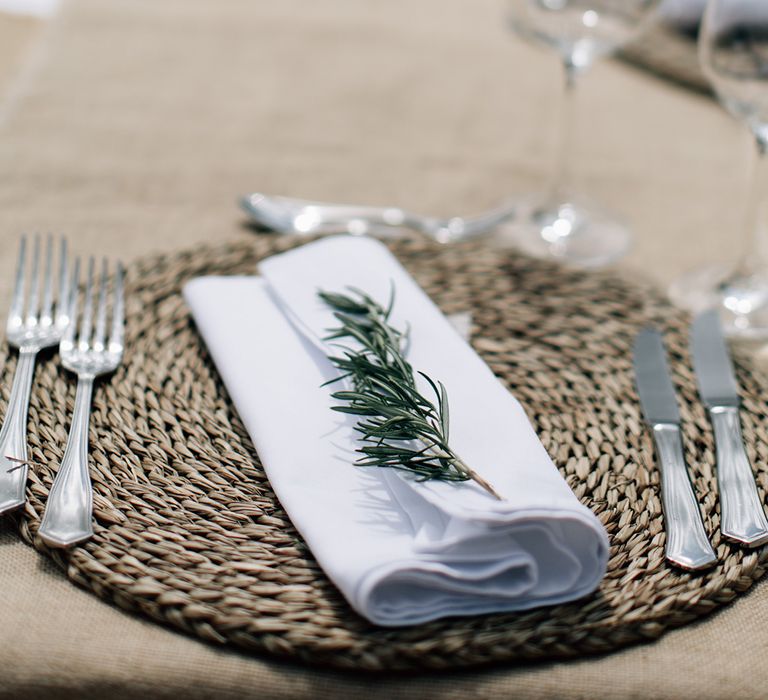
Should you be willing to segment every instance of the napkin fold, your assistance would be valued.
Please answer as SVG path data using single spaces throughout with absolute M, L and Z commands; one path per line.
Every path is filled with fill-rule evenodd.
M 188 282 L 183 292 L 199 329 L 257 451 L 276 494 L 323 569 L 359 613 L 380 626 L 410 625 L 446 616 L 519 610 L 577 599 L 595 590 L 606 570 L 608 538 L 598 519 L 576 499 L 541 445 L 521 406 L 458 333 L 383 244 L 370 238 L 341 236 L 319 240 L 261 262 L 260 277 L 205 277 Z M 329 395 L 340 386 L 321 386 L 338 373 L 327 359 L 326 331 L 337 324 L 328 307 L 317 297 L 318 290 L 342 292 L 353 286 L 386 303 L 393 287 L 396 297 L 391 322 L 399 328 L 410 327 L 408 358 L 414 367 L 443 382 L 449 393 L 451 444 L 463 460 L 484 476 L 505 498 L 497 501 L 473 482 L 418 481 L 398 469 L 354 467 L 359 440 L 354 428 L 355 418 L 330 410 L 338 402 Z

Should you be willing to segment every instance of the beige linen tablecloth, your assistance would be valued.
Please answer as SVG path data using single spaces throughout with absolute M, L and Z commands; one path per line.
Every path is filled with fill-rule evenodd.
M 428 213 L 453 214 L 481 210 L 511 194 L 543 188 L 550 170 L 559 92 L 558 66 L 554 57 L 513 40 L 502 25 L 502 0 L 391 0 L 377 3 L 354 0 L 71 0 L 50 27 L 34 31 L 21 64 L 14 49 L 30 28 L 19 20 L 1 20 L 0 34 L 0 308 L 6 308 L 18 234 L 35 230 L 67 233 L 77 251 L 131 257 L 206 241 L 249 235 L 234 202 L 237 195 L 252 189 L 339 201 L 397 204 Z M 598 658 L 458 673 L 376 677 L 320 671 L 213 647 L 115 609 L 69 583 L 52 564 L 21 543 L 6 522 L 0 536 L 0 696 L 76 698 L 232 697 L 335 698 L 366 692 L 369 698 L 545 698 L 556 697 L 761 698 L 768 682 L 768 584 L 758 584 L 752 592 L 707 620 L 670 633 L 659 641 Z M 584 188 L 622 214 L 635 226 L 636 246 L 623 269 L 645 271 L 663 283 L 686 268 L 734 253 L 750 146 L 747 137 L 715 104 L 618 64 L 605 62 L 585 78 L 580 94 L 582 112 L 579 166 Z

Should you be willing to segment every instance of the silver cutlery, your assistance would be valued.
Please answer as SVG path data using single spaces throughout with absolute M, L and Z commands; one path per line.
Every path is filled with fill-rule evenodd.
M 40 236 L 35 236 L 27 286 L 27 238 L 21 237 L 12 302 L 6 329 L 8 344 L 18 349 L 19 355 L 3 425 L 0 431 L 0 514 L 24 505 L 25 489 L 28 471 L 26 430 L 31 387 L 37 354 L 42 350 L 58 344 L 69 324 L 69 283 L 66 239 L 61 238 L 58 269 L 58 292 L 54 301 L 53 239 L 48 235 L 42 262 Z
M 667 536 L 665 555 L 670 563 L 687 570 L 699 570 L 715 564 L 717 560 L 704 528 L 697 500 L 693 490 L 683 452 L 680 428 L 680 415 L 672 382 L 669 374 L 663 342 L 660 333 L 650 327 L 638 333 L 634 348 L 634 363 L 636 384 L 645 420 L 651 429 L 655 442 L 660 464 L 663 509 Z
M 690 342 L 694 368 L 701 398 L 708 410 L 715 437 L 718 482 L 721 511 L 721 533 L 725 538 L 750 547 L 758 546 L 768 541 L 768 521 L 758 494 L 752 469 L 744 447 L 739 415 L 740 400 L 731 362 L 716 309 L 698 315 L 694 320 L 690 334 Z
M 254 222 L 275 232 L 287 234 L 349 233 L 359 235 L 391 235 L 394 230 L 406 228 L 423 234 L 441 243 L 448 243 L 473 237 L 488 232 L 515 216 L 516 206 L 508 204 L 473 217 L 456 217 L 445 219 L 417 215 L 394 207 L 375 207 L 324 203 L 260 193 L 252 193 L 242 198 L 240 204 Z
M 95 377 L 116 371 L 122 359 L 124 347 L 124 299 L 122 266 L 118 263 L 110 295 L 108 270 L 106 260 L 102 265 L 94 325 L 93 309 L 94 301 L 94 260 L 89 261 L 83 308 L 78 329 L 79 260 L 75 265 L 71 310 L 71 323 L 61 341 L 59 350 L 63 367 L 77 375 L 78 380 L 74 410 L 65 453 L 49 495 L 39 532 L 40 538 L 50 546 L 67 547 L 92 537 L 92 489 L 88 466 L 88 432 L 92 393 Z M 112 299 L 109 338 L 107 332 L 108 299 Z

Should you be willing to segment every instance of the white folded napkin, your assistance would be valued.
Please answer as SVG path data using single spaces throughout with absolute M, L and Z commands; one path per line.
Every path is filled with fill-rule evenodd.
M 199 329 L 258 452 L 275 493 L 326 573 L 358 612 L 376 624 L 391 626 L 413 624 L 446 616 L 518 610 L 577 599 L 595 590 L 605 572 L 608 553 L 607 535 L 597 518 L 577 500 L 540 444 L 522 408 L 384 246 L 371 238 L 340 236 L 314 242 L 262 262 L 259 277 L 210 277 L 193 280 L 183 290 Z M 499 502 L 474 483 L 416 482 L 410 474 L 387 468 L 354 466 L 359 435 L 352 429 L 356 418 L 330 410 L 338 402 L 329 396 L 341 385 L 320 386 L 338 373 L 327 359 L 323 337 L 337 322 L 317 294 L 318 290 L 341 292 L 353 286 L 386 303 L 393 285 L 397 296 L 391 322 L 401 328 L 410 325 L 409 362 L 445 385 L 449 395 L 451 443 L 458 454 L 506 498 Z

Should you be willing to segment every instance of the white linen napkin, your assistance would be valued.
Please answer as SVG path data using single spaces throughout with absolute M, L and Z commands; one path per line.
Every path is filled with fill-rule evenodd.
M 261 277 L 209 277 L 192 280 L 183 291 L 200 331 L 257 450 L 277 496 L 326 573 L 359 613 L 380 626 L 409 625 L 446 616 L 518 610 L 577 599 L 595 590 L 606 570 L 608 539 L 598 519 L 577 500 L 542 447 L 520 405 L 382 244 L 365 237 L 341 236 L 319 240 L 261 263 Z M 474 483 L 416 482 L 411 475 L 394 469 L 354 467 L 359 444 L 353 418 L 331 410 L 337 402 L 329 394 L 340 386 L 320 386 L 338 373 L 327 359 L 323 337 L 337 322 L 317 296 L 318 289 L 339 292 L 354 286 L 385 303 L 393 284 L 396 295 L 392 324 L 410 328 L 408 358 L 414 367 L 443 382 L 448 390 L 452 447 L 506 498 L 499 502 Z

